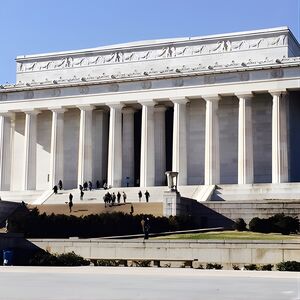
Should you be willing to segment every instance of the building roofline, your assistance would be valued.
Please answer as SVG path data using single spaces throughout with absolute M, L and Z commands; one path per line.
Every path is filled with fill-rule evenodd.
M 16 61 L 19 61 L 35 59 L 40 59 L 70 55 L 74 55 L 91 54 L 94 52 L 116 50 L 124 50 L 134 48 L 157 46 L 168 45 L 174 43 L 194 42 L 199 41 L 208 41 L 217 39 L 222 38 L 222 39 L 238 37 L 239 36 L 253 36 L 262 34 L 279 33 L 289 33 L 298 46 L 300 47 L 299 43 L 295 37 L 287 26 L 280 27 L 238 32 L 219 34 L 200 36 L 191 37 L 173 38 L 153 40 L 136 41 L 132 42 L 117 44 L 103 46 L 99 47 L 83 49 L 67 51 L 63 51 L 46 53 L 27 55 L 23 55 L 17 56 Z

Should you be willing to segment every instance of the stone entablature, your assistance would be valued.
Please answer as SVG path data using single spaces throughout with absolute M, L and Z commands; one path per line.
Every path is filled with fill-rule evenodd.
M 270 62 L 275 59 L 281 59 L 293 56 L 297 56 L 300 52 L 299 45 L 287 27 L 282 27 L 273 29 L 245 32 L 223 35 L 189 38 L 163 40 L 133 43 L 76 51 L 47 54 L 23 56 L 17 57 L 17 81 L 26 82 L 37 81 L 73 79 L 84 77 L 95 77 L 99 79 L 112 76 L 119 77 L 130 77 L 145 73 L 158 73 L 169 72 L 168 68 L 176 70 L 193 67 L 197 70 L 218 67 L 238 66 L 242 63 L 251 65 L 257 63 Z

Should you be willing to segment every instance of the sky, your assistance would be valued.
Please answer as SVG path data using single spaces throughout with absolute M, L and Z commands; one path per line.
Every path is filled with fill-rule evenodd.
M 282 26 L 288 26 L 299 41 L 300 29 L 300 0 L 147 0 L 16 0 L 0 0 L 0 83 L 15 83 L 15 58 L 19 55 L 42 53 L 89 48 L 132 41 L 178 37 L 198 36 L 267 28 Z

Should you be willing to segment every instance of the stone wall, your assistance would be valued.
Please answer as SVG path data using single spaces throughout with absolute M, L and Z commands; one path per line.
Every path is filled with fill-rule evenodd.
M 169 240 L 149 240 L 144 243 L 142 239 L 138 240 L 106 240 L 92 239 L 76 240 L 72 239 L 66 240 L 58 239 L 46 240 L 32 239 L 29 241 L 37 246 L 54 253 L 64 253 L 72 251 L 88 259 L 148 260 L 163 261 L 193 261 L 204 264 L 209 263 L 220 263 L 226 268 L 231 268 L 232 264 L 243 265 L 252 263 L 259 264 L 275 264 L 283 261 L 294 260 L 299 260 L 300 241 L 236 241 L 230 240 L 226 241 L 222 240 L 179 240 L 175 241 Z

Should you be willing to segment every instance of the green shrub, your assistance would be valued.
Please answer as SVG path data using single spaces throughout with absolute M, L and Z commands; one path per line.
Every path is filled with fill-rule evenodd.
M 299 272 L 300 270 L 300 262 L 294 261 L 285 261 L 287 262 L 282 262 L 276 265 L 277 269 L 277 270 L 282 271 L 294 271 Z
M 255 264 L 248 264 L 250 265 L 246 265 L 244 266 L 245 270 L 258 270 L 258 266 Z
M 266 265 L 261 265 L 260 268 L 260 270 L 265 271 L 272 271 L 273 267 L 273 265 L 271 264 L 264 264 Z
M 247 225 L 245 221 L 243 220 L 245 219 L 239 218 L 235 221 L 234 225 L 234 229 L 238 231 L 246 231 L 247 229 Z
M 58 255 L 57 254 L 58 265 L 61 266 L 85 266 L 90 264 L 90 262 L 82 257 L 78 255 L 73 252 L 69 252 L 71 253 L 66 253 Z
M 189 216 L 179 216 L 167 218 L 165 217 L 155 217 L 151 215 L 132 215 L 119 212 L 109 213 L 105 213 L 80 217 L 64 215 L 53 215 L 39 214 L 38 209 L 34 209 L 26 215 L 16 218 L 12 218 L 10 225 L 10 232 L 15 233 L 24 233 L 25 237 L 30 238 L 68 238 L 74 236 L 85 238 L 112 236 L 117 235 L 142 234 L 141 219 L 147 217 L 150 219 L 151 233 L 165 232 L 178 230 L 193 229 L 198 227 L 193 218 Z
M 284 234 L 297 233 L 299 230 L 299 219 L 296 217 L 286 216 L 283 214 L 278 214 L 266 219 L 262 219 L 257 217 L 253 218 L 249 223 L 249 229 L 254 232 L 268 233 L 273 232 Z
M 151 263 L 151 260 L 136 260 L 138 261 L 133 261 L 134 265 L 137 267 L 150 267 Z
M 99 259 L 95 261 L 94 264 L 96 266 L 119 266 L 121 262 L 118 260 L 113 260 L 103 259 Z
M 224 267 L 220 264 L 214 263 L 209 263 L 206 265 L 206 269 L 215 269 L 220 270 Z
M 33 257 L 29 259 L 29 265 L 34 266 L 85 266 L 90 264 L 90 262 L 82 257 L 75 254 L 74 252 L 57 255 L 54 255 L 50 253 L 45 251 L 41 251 L 41 252 L 36 253 Z

